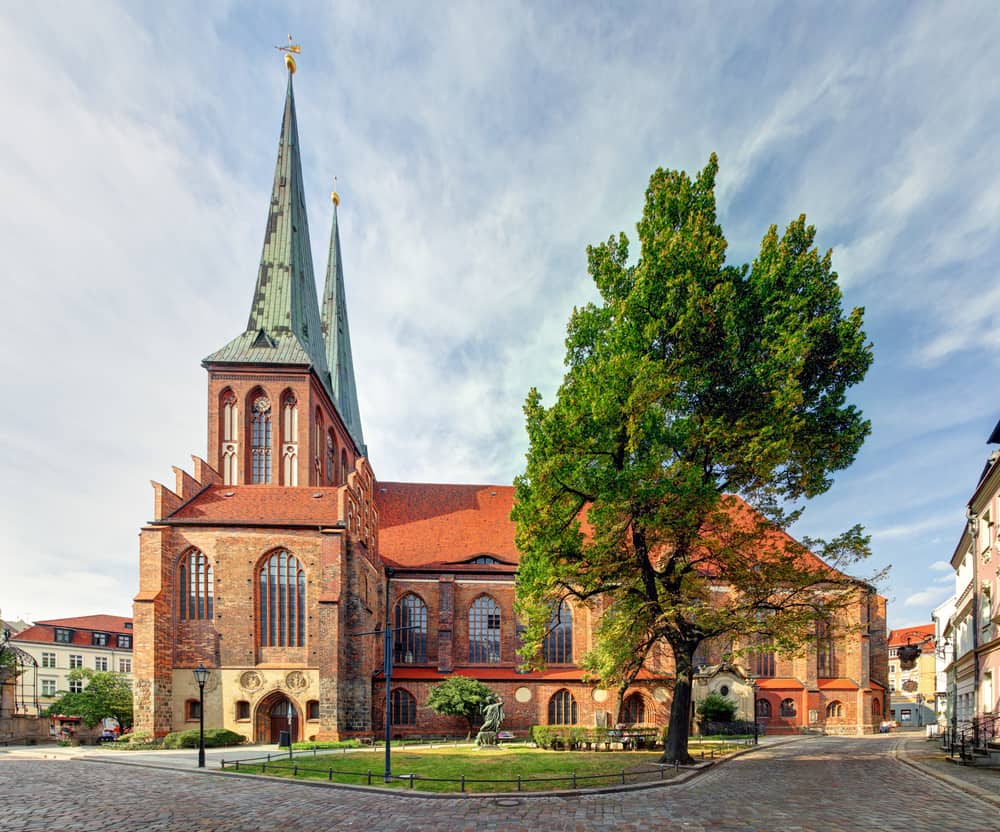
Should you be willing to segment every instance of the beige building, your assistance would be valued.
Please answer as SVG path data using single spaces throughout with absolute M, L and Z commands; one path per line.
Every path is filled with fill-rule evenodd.
M 892 630 L 888 636 L 890 707 L 889 718 L 898 722 L 900 727 L 922 727 L 926 725 L 936 724 L 935 701 L 936 688 L 935 625 L 932 623 L 913 627 Z M 919 650 L 912 667 L 906 667 L 906 652 L 900 655 L 901 650 L 909 646 Z

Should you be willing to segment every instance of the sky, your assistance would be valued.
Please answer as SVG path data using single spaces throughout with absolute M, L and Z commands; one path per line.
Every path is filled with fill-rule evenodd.
M 751 262 L 767 229 L 806 214 L 839 274 L 845 307 L 862 306 L 876 362 L 850 397 L 872 422 L 872 433 L 851 469 L 838 473 L 831 491 L 810 502 L 792 533 L 827 538 L 860 522 L 872 536 L 872 557 L 859 574 L 892 565 L 882 586 L 893 628 L 921 623 L 955 588 L 949 565 L 1000 409 L 991 379 L 1000 362 L 1000 235 L 1000 17 L 990 3 L 586 3 L 113 3 L 0 3 L 0 114 L 0 277 L 7 317 L 0 340 L 0 609 L 4 618 L 44 619 L 101 612 L 128 615 L 138 583 L 138 531 L 153 516 L 152 480 L 173 484 L 172 468 L 206 453 L 206 374 L 199 362 L 245 329 L 260 256 L 287 78 L 276 46 L 291 33 L 302 46 L 295 88 L 314 261 L 323 279 L 335 179 L 361 417 L 373 467 L 381 480 L 507 484 L 523 469 L 526 444 L 521 407 L 532 385 L 550 402 L 562 376 L 564 327 L 572 308 L 597 297 L 586 271 L 586 248 L 624 230 L 632 241 L 650 174 L 658 167 L 698 171 L 718 152 L 717 201 L 731 263 Z

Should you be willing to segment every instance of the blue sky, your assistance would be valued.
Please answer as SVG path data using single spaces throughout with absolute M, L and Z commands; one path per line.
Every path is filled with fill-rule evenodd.
M 648 176 L 658 166 L 696 171 L 714 150 L 720 157 L 717 197 L 731 262 L 750 261 L 767 227 L 806 213 L 841 277 L 846 306 L 863 305 L 876 359 L 866 382 L 851 394 L 873 423 L 872 435 L 852 468 L 807 509 L 795 532 L 826 537 L 860 522 L 874 535 L 872 569 L 893 564 L 886 585 L 892 627 L 925 622 L 952 585 L 947 568 L 1000 409 L 991 380 L 999 361 L 1000 178 L 995 139 L 1000 132 L 1000 17 L 988 3 L 542 3 L 129 4 L 50 2 L 0 5 L 2 52 L 0 163 L 2 283 L 8 311 L 0 356 L 6 406 L 0 410 L 0 611 L 36 619 L 94 612 L 129 614 L 137 582 L 137 532 L 153 511 L 149 479 L 172 483 L 171 468 L 205 452 L 205 376 L 199 362 L 245 327 L 264 229 L 286 79 L 275 46 L 291 31 L 303 47 L 295 82 L 314 261 L 325 264 L 333 176 L 337 178 L 349 311 L 362 418 L 374 468 L 382 480 L 508 483 L 521 468 L 525 446 L 521 406 L 530 385 L 551 397 L 561 377 L 565 322 L 573 306 L 594 298 L 585 269 L 585 247 L 623 229 L 633 239 Z

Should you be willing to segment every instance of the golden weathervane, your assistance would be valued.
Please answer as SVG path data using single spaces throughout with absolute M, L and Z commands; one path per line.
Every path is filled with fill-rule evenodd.
M 339 193 L 338 195 L 336 188 L 337 178 L 335 175 L 334 178 L 333 190 L 331 193 L 331 200 L 335 206 L 339 206 L 340 202 Z
M 296 63 L 292 53 L 297 54 L 301 53 L 301 45 L 293 43 L 293 37 L 289 33 L 288 38 L 289 42 L 287 46 L 276 46 L 275 48 L 284 53 L 284 58 L 285 64 L 289 72 L 294 74 L 296 70 Z

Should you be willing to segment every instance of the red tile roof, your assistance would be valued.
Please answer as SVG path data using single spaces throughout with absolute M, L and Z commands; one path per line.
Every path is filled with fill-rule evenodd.
M 244 523 L 248 525 L 264 523 L 330 526 L 339 521 L 338 502 L 338 487 L 301 487 L 254 485 L 217 485 L 207 488 L 171 515 L 167 520 L 174 521 L 182 520 L 197 523 Z
M 801 691 L 805 687 L 798 679 L 785 677 L 775 677 L 771 678 L 762 678 L 758 679 L 758 688 L 764 690 L 788 690 Z
M 515 491 L 512 486 L 434 484 L 378 482 L 376 497 L 380 518 L 379 549 L 382 559 L 397 566 L 428 566 L 435 563 L 453 563 L 481 555 L 488 555 L 515 565 L 520 558 L 514 543 L 515 524 L 509 519 Z
M 820 690 L 859 690 L 859 685 L 849 679 L 839 678 L 834 679 L 819 679 L 817 685 Z
M 935 625 L 931 623 L 912 627 L 891 630 L 888 639 L 888 647 L 893 648 L 902 647 L 909 643 L 914 644 L 919 643 L 928 637 L 932 639 L 935 635 Z M 934 644 L 932 640 L 922 646 L 923 652 L 930 652 L 934 650 Z
M 71 644 L 81 646 L 93 646 L 90 633 L 97 632 L 128 635 L 133 635 L 132 618 L 102 614 L 40 621 L 16 635 L 12 636 L 12 640 L 30 642 L 55 643 L 55 628 L 74 630 Z M 116 647 L 113 642 L 107 646 Z
M 561 668 L 548 668 L 544 670 L 522 673 L 512 667 L 470 666 L 460 666 L 444 673 L 433 667 L 414 667 L 394 665 L 392 677 L 393 681 L 438 681 L 452 675 L 458 675 L 492 681 L 523 681 L 579 682 L 583 680 L 584 670 L 577 667 Z M 665 679 L 642 669 L 637 678 L 642 681 Z

